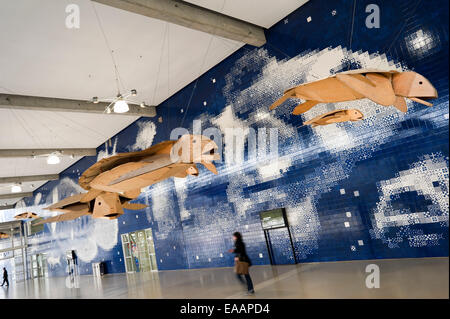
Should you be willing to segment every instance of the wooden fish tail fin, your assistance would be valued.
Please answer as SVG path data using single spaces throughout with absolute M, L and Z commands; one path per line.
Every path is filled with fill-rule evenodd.
M 393 105 L 396 108 L 402 112 L 405 113 L 407 112 L 407 105 L 404 97 L 398 96 L 396 96 L 396 99 Z
M 302 103 L 295 107 L 292 113 L 292 114 L 297 115 L 299 115 L 306 112 L 320 102 L 317 101 L 307 101 L 303 103 Z
M 286 100 L 290 97 L 289 96 L 283 95 L 283 96 L 273 103 L 269 108 L 269 110 L 272 110 L 276 108 L 280 105 Z
M 274 102 L 269 108 L 271 111 L 280 105 L 289 98 L 295 96 L 295 88 L 293 88 L 285 91 L 283 96 Z
M 303 125 L 313 125 L 313 124 L 317 118 L 318 117 L 311 119 L 303 123 Z
M 317 127 L 318 125 L 318 124 L 314 122 L 314 118 L 313 120 L 310 120 L 304 123 L 303 125 L 308 125 L 312 127 Z

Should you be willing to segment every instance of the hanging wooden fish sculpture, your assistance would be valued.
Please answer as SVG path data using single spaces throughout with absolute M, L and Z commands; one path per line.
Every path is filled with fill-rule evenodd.
M 388 71 L 373 69 L 360 69 L 338 73 L 327 78 L 316 81 L 303 84 L 285 91 L 283 96 L 270 106 L 270 110 L 274 109 L 284 102 L 287 98 L 298 98 L 306 101 L 300 104 L 294 108 L 292 114 L 297 115 L 304 113 L 319 103 L 331 103 L 356 100 L 360 99 L 367 98 L 378 104 L 385 106 L 393 106 L 403 112 L 407 112 L 406 98 L 428 106 L 433 106 L 425 99 L 436 98 L 438 95 L 436 90 L 430 82 L 423 76 L 415 72 L 401 72 L 393 70 Z
M 14 217 L 16 219 L 34 219 L 39 217 L 38 215 L 32 212 L 26 212 L 19 214 Z
M 6 233 L 2 232 L 0 232 L 0 239 L 6 239 L 10 237 L 10 235 Z
M 196 163 L 200 163 L 216 175 L 217 171 L 212 161 L 219 159 L 218 148 L 215 142 L 202 135 L 184 135 L 176 141 L 165 141 L 142 151 L 118 154 L 101 160 L 86 170 L 79 179 L 79 185 L 89 192 L 74 195 L 64 199 L 57 203 L 46 208 L 52 211 L 64 212 L 62 214 L 39 221 L 36 225 L 45 223 L 71 220 L 88 214 L 94 218 L 115 219 L 124 213 L 123 209 L 134 210 L 139 210 L 148 206 L 129 202 L 139 196 L 142 188 L 159 182 L 171 177 L 185 178 L 189 175 L 197 176 L 199 172 Z
M 359 110 L 355 109 L 344 110 L 336 110 L 322 114 L 312 119 L 305 122 L 304 125 L 310 125 L 313 127 L 326 125 L 334 123 L 338 123 L 350 121 L 357 121 L 361 120 L 365 117 Z

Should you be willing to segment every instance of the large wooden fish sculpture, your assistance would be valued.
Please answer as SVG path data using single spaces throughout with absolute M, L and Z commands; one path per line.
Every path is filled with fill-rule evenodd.
M 196 164 L 200 163 L 216 175 L 217 171 L 212 161 L 220 159 L 217 144 L 203 135 L 184 135 L 176 141 L 165 141 L 142 151 L 118 154 L 101 160 L 86 170 L 79 178 L 79 185 L 89 192 L 74 195 L 64 199 L 57 203 L 46 208 L 52 211 L 64 212 L 63 214 L 48 218 L 37 223 L 36 225 L 45 223 L 71 220 L 88 214 L 94 218 L 115 219 L 124 213 L 123 209 L 138 210 L 148 207 L 146 205 L 128 202 L 140 196 L 141 188 L 154 184 L 171 177 L 185 178 L 189 175 L 197 176 L 199 172 Z
M 39 217 L 38 215 L 32 212 L 26 212 L 19 214 L 14 217 L 16 219 L 34 219 Z
M 304 125 L 310 125 L 313 127 L 326 125 L 334 123 L 338 123 L 350 121 L 358 121 L 363 120 L 364 116 L 359 110 L 355 109 L 350 109 L 348 110 L 336 110 L 322 114 L 312 119 L 305 122 Z
M 360 99 L 367 98 L 378 104 L 385 106 L 393 106 L 403 112 L 407 112 L 406 98 L 428 106 L 432 106 L 432 104 L 424 100 L 437 97 L 437 91 L 429 81 L 423 76 L 415 72 L 401 72 L 394 70 L 387 71 L 374 69 L 360 69 L 338 73 L 327 78 L 303 84 L 289 89 L 285 91 L 283 96 L 270 106 L 270 110 L 274 109 L 284 102 L 287 98 L 298 98 L 306 101 L 300 104 L 294 108 L 292 114 L 298 115 L 306 112 L 319 103 L 331 103 L 356 100 Z

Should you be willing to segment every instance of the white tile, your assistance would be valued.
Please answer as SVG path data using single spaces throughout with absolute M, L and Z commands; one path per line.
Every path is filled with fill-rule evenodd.
M 346 228 L 350 227 L 350 226 L 349 222 L 344 222 L 344 224 Z
M 263 258 L 263 254 L 261 253 L 259 253 L 259 257 L 262 258 Z
M 363 240 L 358 240 L 358 244 L 359 246 L 363 246 L 364 244 Z
M 352 215 L 351 212 L 346 212 L 346 215 L 349 219 Z
M 312 21 L 312 17 L 310 15 L 307 19 L 307 21 L 308 23 Z
M 355 190 L 357 191 L 354 191 L 354 195 L 355 197 L 359 197 L 360 193 L 359 195 L 359 191 Z
M 340 189 L 340 194 L 343 195 L 345 194 L 345 189 Z

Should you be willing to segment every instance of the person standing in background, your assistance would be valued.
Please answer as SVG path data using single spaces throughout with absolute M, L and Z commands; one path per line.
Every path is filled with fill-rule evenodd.
M 1 286 L 4 286 L 5 282 L 7 287 L 8 285 L 9 287 L 8 275 L 7 271 L 5 267 L 3 267 L 3 282 Z
M 247 286 L 247 295 L 252 295 L 255 293 L 253 285 L 252 280 L 249 273 L 249 268 L 251 265 L 251 261 L 246 252 L 245 244 L 243 241 L 242 236 L 239 232 L 233 233 L 233 239 L 235 244 L 235 248 L 228 251 L 235 254 L 235 272 L 239 282 L 245 285 L 246 282 Z M 246 281 L 245 283 L 242 277 L 243 275 Z

